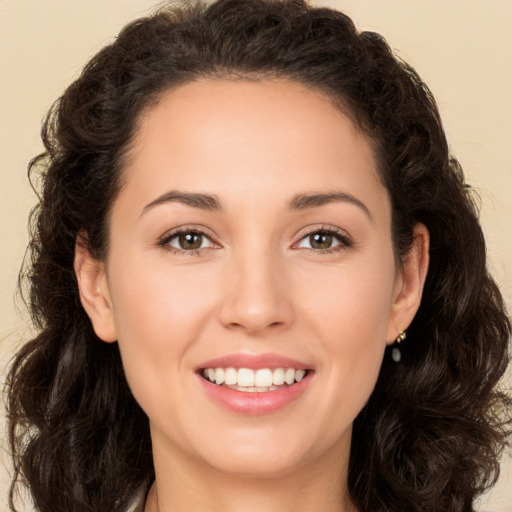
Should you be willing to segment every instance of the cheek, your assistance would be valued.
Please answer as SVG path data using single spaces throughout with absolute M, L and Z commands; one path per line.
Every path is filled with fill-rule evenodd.
M 111 293 L 114 306 L 115 323 L 121 340 L 129 339 L 134 342 L 155 343 L 169 346 L 170 339 L 181 339 L 183 330 L 188 332 L 198 323 L 204 309 L 212 300 L 211 276 L 206 276 L 195 268 L 170 266 L 162 257 L 146 257 L 142 254 L 131 258 L 127 257 L 115 264 L 111 273 Z
M 338 340 L 341 349 L 343 340 L 354 343 L 355 350 L 365 344 L 380 343 L 385 344 L 386 330 L 390 318 L 393 299 L 395 272 L 393 257 L 380 260 L 376 258 L 367 258 L 354 265 L 331 269 L 313 276 L 305 276 L 299 293 L 302 297 L 301 301 L 305 312 L 312 322 L 321 327 L 327 339 Z
M 123 364 L 129 384 L 135 397 L 144 409 L 157 407 L 162 401 L 164 390 L 173 388 L 186 371 L 191 371 L 187 356 L 190 347 L 194 345 L 210 316 L 215 300 L 212 286 L 204 286 L 204 276 L 197 272 L 189 274 L 185 268 L 178 272 L 161 265 L 156 261 L 148 262 L 148 258 L 135 258 L 131 259 L 125 254 L 123 260 L 117 259 L 118 264 L 113 265 L 110 278 L 114 317 Z M 166 401 L 173 400 L 173 396 L 165 396 Z
M 392 307 L 394 276 L 394 262 L 390 257 L 387 263 L 379 262 L 365 265 L 358 271 L 352 267 L 349 271 L 332 272 L 323 284 L 318 282 L 316 287 L 309 287 L 309 298 L 303 311 L 303 317 L 311 334 L 316 333 L 326 364 L 324 369 L 326 382 L 325 388 L 331 391 L 331 407 L 333 402 L 344 405 L 344 414 L 349 413 L 339 420 L 354 419 L 368 399 L 375 385 L 380 369 L 386 345 L 386 335 Z M 335 414 L 342 415 L 341 408 L 337 407 Z M 321 288 L 328 291 L 322 293 Z

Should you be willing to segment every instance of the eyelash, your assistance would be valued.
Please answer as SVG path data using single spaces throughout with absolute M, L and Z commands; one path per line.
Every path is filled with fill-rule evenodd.
M 213 241 L 213 237 L 200 227 L 194 226 L 184 226 L 167 233 L 158 241 L 158 246 L 173 253 L 174 254 L 179 255 L 194 256 L 199 254 L 204 248 L 195 249 L 189 250 L 177 248 L 170 245 L 170 242 L 181 235 L 192 234 L 196 234 L 206 238 L 210 241 L 213 246 L 221 247 L 220 245 Z
M 321 228 L 315 227 L 310 229 L 296 242 L 291 247 L 297 251 L 301 247 L 297 247 L 302 241 L 315 234 L 320 234 L 333 237 L 340 244 L 335 246 L 324 249 L 319 249 L 303 247 L 301 248 L 315 253 L 326 254 L 340 252 L 353 246 L 353 242 L 347 234 L 340 230 L 322 226 Z M 175 254 L 180 255 L 194 256 L 199 254 L 204 248 L 193 249 L 189 250 L 177 248 L 170 245 L 170 242 L 181 235 L 192 234 L 196 234 L 208 239 L 213 246 L 220 247 L 205 230 L 200 227 L 192 226 L 184 226 L 176 229 L 165 234 L 158 242 L 158 246 Z
M 340 244 L 335 246 L 324 249 L 302 248 L 317 254 L 330 254 L 343 251 L 353 247 L 353 241 L 345 232 L 334 228 L 321 226 L 323 227 L 312 227 L 303 235 L 301 237 L 298 242 L 293 244 L 294 249 L 299 243 L 315 234 L 320 234 L 333 237 Z

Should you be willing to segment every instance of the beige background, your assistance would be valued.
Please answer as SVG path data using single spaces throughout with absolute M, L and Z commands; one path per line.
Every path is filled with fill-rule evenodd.
M 501 284 L 510 310 L 512 310 L 512 123 L 512 0 L 324 0 L 316 2 L 338 7 L 353 16 L 359 28 L 380 31 L 403 57 L 415 66 L 437 97 L 452 148 L 463 164 L 469 181 L 480 189 L 482 198 L 482 219 L 488 242 L 492 269 Z M 27 240 L 26 217 L 36 200 L 25 178 L 27 161 L 40 150 L 39 129 L 42 116 L 93 53 L 112 38 L 127 21 L 144 13 L 157 4 L 152 0 L 0 0 L 0 237 L 1 243 L 0 288 L 0 368 L 4 368 L 16 345 L 28 330 L 24 311 L 16 311 L 14 295 L 18 270 Z M 512 512 L 512 460 L 503 462 L 503 473 L 498 486 L 482 503 L 482 510 L 497 512 Z M 0 510 L 7 510 L 6 500 L 8 469 L 0 469 Z M 1 456 L 7 460 L 2 445 Z

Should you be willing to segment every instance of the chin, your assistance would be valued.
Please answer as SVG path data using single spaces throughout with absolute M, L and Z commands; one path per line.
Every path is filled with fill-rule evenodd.
M 257 457 L 249 457 L 245 454 L 238 453 L 225 460 L 216 460 L 211 462 L 211 467 L 218 472 L 224 474 L 229 474 L 235 477 L 245 479 L 271 479 L 284 477 L 295 472 L 308 464 L 308 461 L 297 457 L 296 453 L 294 457 L 282 457 L 270 456 L 266 453 L 262 453 Z
M 308 423 L 304 422 L 295 431 L 291 428 L 253 429 L 246 431 L 234 431 L 224 430 L 225 435 L 214 439 L 205 439 L 201 447 L 197 446 L 196 457 L 204 461 L 206 465 L 222 474 L 230 474 L 237 477 L 246 478 L 266 479 L 282 477 L 299 472 L 306 467 L 310 468 L 317 463 L 330 463 L 341 460 L 348 455 L 350 448 L 351 428 L 346 429 L 340 437 L 333 433 L 324 433 L 320 436 L 313 428 L 308 437 L 302 428 Z

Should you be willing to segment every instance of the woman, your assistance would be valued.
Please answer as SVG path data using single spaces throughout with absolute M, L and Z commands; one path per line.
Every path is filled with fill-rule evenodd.
M 472 511 L 475 498 L 493 482 L 499 454 L 508 435 L 508 399 L 495 388 L 507 365 L 510 327 L 498 289 L 486 271 L 484 240 L 458 161 L 451 157 L 433 97 L 412 69 L 395 58 L 380 35 L 357 32 L 348 17 L 328 9 L 313 9 L 298 1 L 220 1 L 209 7 L 170 8 L 132 24 L 90 62 L 49 116 L 43 132 L 47 153 L 32 162 L 32 169 L 43 168 L 42 202 L 35 218 L 32 242 L 30 308 L 41 333 L 20 351 L 10 372 L 10 432 L 17 476 L 25 478 L 39 510 L 127 510 L 132 504 L 145 511 L 192 510 L 403 510 Z

